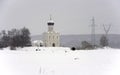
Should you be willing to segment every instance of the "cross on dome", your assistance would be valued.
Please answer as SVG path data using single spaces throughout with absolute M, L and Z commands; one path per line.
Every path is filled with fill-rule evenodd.
M 50 14 L 50 20 L 48 21 L 48 25 L 54 25 L 54 20 L 53 22 L 52 18 Z

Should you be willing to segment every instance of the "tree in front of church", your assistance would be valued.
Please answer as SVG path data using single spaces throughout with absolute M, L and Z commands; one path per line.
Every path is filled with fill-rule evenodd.
M 10 38 L 5 30 L 2 30 L 0 34 L 0 48 L 8 47 L 9 45 Z
M 30 32 L 29 29 L 24 27 L 24 28 L 21 29 L 21 47 L 27 46 L 31 44 Z
M 11 43 L 11 47 L 23 47 L 27 46 L 31 44 L 30 32 L 29 29 L 28 29 L 24 27 L 25 28 L 23 28 L 19 30 L 16 29 L 15 31 L 15 29 L 13 30 L 12 31 Z
M 1 32 L 0 41 L 0 48 L 4 48 L 10 46 L 10 47 L 13 51 L 16 47 L 21 47 L 30 46 L 31 44 L 30 32 L 29 29 L 24 27 L 25 28 L 19 29 L 13 29 L 7 32 L 4 30 Z

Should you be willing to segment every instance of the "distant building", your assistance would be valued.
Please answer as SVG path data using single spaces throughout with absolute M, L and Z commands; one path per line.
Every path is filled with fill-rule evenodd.
M 32 42 L 32 46 L 35 47 L 41 47 L 45 44 L 42 43 L 44 42 L 40 40 L 36 40 Z
M 50 19 L 47 23 L 48 27 L 48 31 L 43 33 L 43 38 L 44 46 L 47 47 L 59 47 L 60 45 L 60 34 L 59 33 L 54 31 L 54 22 L 51 18 L 50 16 Z

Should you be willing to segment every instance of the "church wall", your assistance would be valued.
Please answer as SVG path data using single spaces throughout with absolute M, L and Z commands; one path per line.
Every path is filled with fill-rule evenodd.
M 55 47 L 59 47 L 60 46 L 59 42 L 60 43 L 59 39 L 60 41 L 59 35 L 60 37 L 59 33 L 53 32 L 49 33 L 51 32 L 46 32 L 44 35 L 44 43 L 46 47 L 53 47 L 53 42 L 55 46 Z

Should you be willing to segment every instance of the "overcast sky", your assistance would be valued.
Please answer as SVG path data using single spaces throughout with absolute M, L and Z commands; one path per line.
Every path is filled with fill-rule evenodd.
M 112 24 L 112 27 L 110 32 L 108 33 L 114 34 L 112 33 L 119 34 L 120 32 L 120 0 L 0 0 L 0 31 L 4 29 L 7 30 L 9 30 L 13 28 L 17 28 L 19 29 L 25 26 L 25 27 L 29 28 L 32 35 L 36 35 L 41 34 L 45 31 L 47 31 L 47 22 L 49 19 L 49 14 L 52 14 L 52 17 L 55 22 L 55 30 L 61 33 L 62 34 L 90 34 L 90 31 L 91 19 L 94 15 L 96 21 L 95 21 L 97 26 L 96 27 L 96 33 L 104 33 L 103 29 L 102 24 L 107 24 L 105 25 Z

